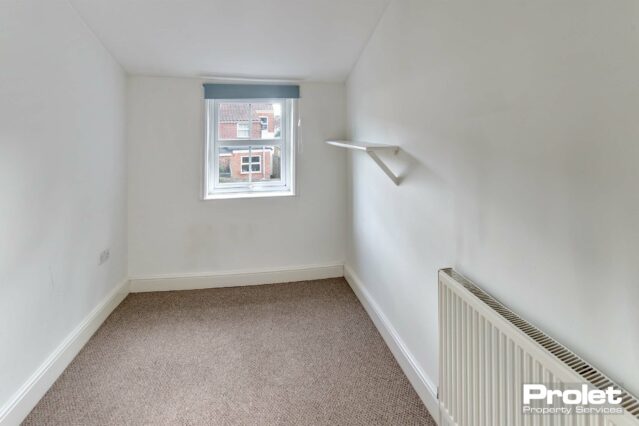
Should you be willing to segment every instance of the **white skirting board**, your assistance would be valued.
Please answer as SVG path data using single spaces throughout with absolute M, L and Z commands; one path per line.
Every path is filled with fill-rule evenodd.
M 112 312 L 128 294 L 128 280 L 124 280 L 111 291 L 60 344 L 49 356 L 4 406 L 0 408 L 0 426 L 14 426 L 20 424 L 62 373 L 90 338 Z
M 344 267 L 344 276 L 383 338 L 400 366 L 435 421 L 439 424 L 439 403 L 437 397 L 437 388 L 423 370 L 419 366 L 394 327 L 351 268 L 347 264 Z
M 171 275 L 148 277 L 130 277 L 130 292 L 137 292 L 185 290 L 269 284 L 341 277 L 343 276 L 343 263 L 333 263 L 333 264 L 247 270 L 239 270 L 209 273 L 195 274 Z
M 17 426 L 33 408 L 113 310 L 119 305 L 129 292 L 165 291 L 238 286 L 288 282 L 340 277 L 344 276 L 377 328 L 404 372 L 434 419 L 439 423 L 439 412 L 435 386 L 419 366 L 388 319 L 350 268 L 340 263 L 336 264 L 244 271 L 231 271 L 222 273 L 182 276 L 166 276 L 125 280 L 109 293 L 97 307 L 76 327 L 15 394 L 7 404 L 0 409 L 0 426 Z

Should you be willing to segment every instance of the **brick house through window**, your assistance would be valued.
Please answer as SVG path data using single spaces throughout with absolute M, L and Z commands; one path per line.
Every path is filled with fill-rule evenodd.
M 293 161 L 293 150 L 292 141 L 294 133 L 292 126 L 296 105 L 292 99 L 285 98 L 232 99 L 207 99 L 207 174 L 206 178 L 207 196 L 220 193 L 220 198 L 226 198 L 225 194 L 242 193 L 277 193 L 277 195 L 288 195 L 292 193 L 293 183 L 292 165 Z
M 252 147 L 249 153 L 249 149 L 245 147 L 221 147 L 219 155 L 219 174 L 220 182 L 243 181 L 254 181 L 276 180 L 280 178 L 279 158 L 275 152 L 275 147 L 265 146 L 267 147 Z
M 255 141 L 264 140 L 271 140 L 280 138 L 281 120 L 281 109 L 276 111 L 273 103 L 251 103 L 229 102 L 220 104 L 218 112 L 218 139 L 223 140 L 250 140 L 250 146 L 225 146 L 219 148 L 219 183 L 226 183 L 242 181 L 267 181 L 280 179 L 280 148 L 272 146 L 255 146 Z
M 223 140 L 242 139 L 271 139 L 280 137 L 280 114 L 276 114 L 272 103 L 256 104 L 236 103 L 225 103 L 220 105 L 218 123 L 219 121 L 219 139 Z

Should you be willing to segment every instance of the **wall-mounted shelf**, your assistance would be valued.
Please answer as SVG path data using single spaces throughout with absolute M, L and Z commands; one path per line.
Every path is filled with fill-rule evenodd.
M 340 140 L 330 140 L 326 142 L 327 144 L 343 148 L 362 151 L 366 152 L 384 172 L 397 186 L 400 182 L 400 178 L 391 171 L 385 163 L 381 160 L 377 154 L 378 151 L 392 151 L 394 155 L 399 152 L 399 147 L 394 145 L 389 145 L 360 142 Z

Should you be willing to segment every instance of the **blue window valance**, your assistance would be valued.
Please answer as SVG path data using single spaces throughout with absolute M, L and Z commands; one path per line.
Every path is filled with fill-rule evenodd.
M 259 99 L 263 98 L 276 99 L 284 98 L 289 99 L 296 99 L 300 97 L 298 85 L 264 85 L 242 84 L 204 84 L 204 94 L 206 99 Z

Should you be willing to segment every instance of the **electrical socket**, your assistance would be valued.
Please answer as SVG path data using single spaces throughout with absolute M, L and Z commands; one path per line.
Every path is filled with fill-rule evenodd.
M 110 251 L 109 249 L 105 249 L 100 253 L 99 260 L 99 265 L 101 265 L 108 261 L 110 257 Z

